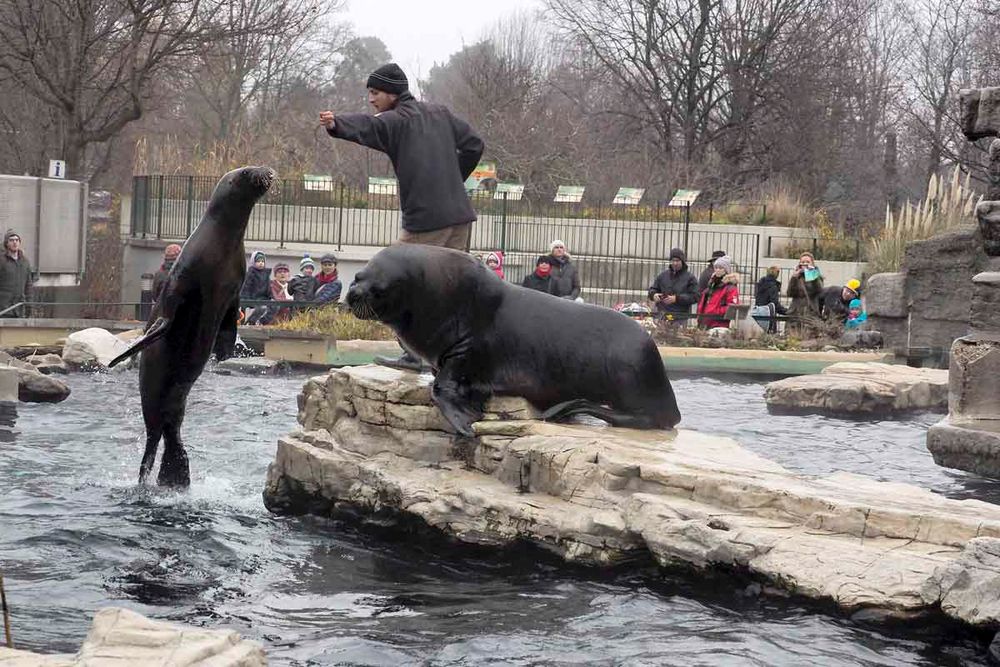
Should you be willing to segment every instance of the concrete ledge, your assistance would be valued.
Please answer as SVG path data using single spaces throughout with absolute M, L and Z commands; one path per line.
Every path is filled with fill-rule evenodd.
M 34 345 L 46 346 L 57 345 L 71 333 L 91 328 L 100 328 L 113 332 L 121 332 L 143 327 L 145 323 L 135 320 L 78 319 L 72 318 L 0 318 L 0 347 L 12 347 Z

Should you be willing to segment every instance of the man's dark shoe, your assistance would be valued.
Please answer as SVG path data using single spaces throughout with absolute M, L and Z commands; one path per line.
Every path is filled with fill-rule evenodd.
M 400 357 L 396 358 L 380 356 L 375 356 L 374 361 L 376 364 L 397 369 L 419 372 L 427 371 L 431 370 L 430 366 L 424 363 L 421 359 L 404 352 Z

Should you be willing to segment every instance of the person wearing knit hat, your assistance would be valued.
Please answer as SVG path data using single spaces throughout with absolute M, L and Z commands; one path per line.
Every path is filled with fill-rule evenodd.
M 342 291 L 342 283 L 338 277 L 337 262 L 336 256 L 331 253 L 326 253 L 320 259 L 320 264 L 321 270 L 317 277 L 317 288 L 315 294 L 314 301 L 320 303 L 338 303 L 340 299 Z
M 486 256 L 484 262 L 488 268 L 494 272 L 501 280 L 505 279 L 503 268 L 503 263 L 504 253 L 500 250 L 489 252 Z
M 255 306 L 244 303 L 250 301 L 265 301 L 270 300 L 271 269 L 266 266 L 266 254 L 262 251 L 253 251 L 250 256 L 250 264 L 240 292 L 241 307 L 244 311 L 245 321 L 249 324 L 256 324 L 266 312 L 266 306 Z
M 732 260 L 727 256 L 723 256 L 716 259 L 713 264 L 713 273 L 706 288 L 701 294 L 698 304 L 698 323 L 700 328 L 709 329 L 720 327 L 729 329 L 730 321 L 725 318 L 729 306 L 739 304 L 738 275 L 732 272 Z
M 166 246 L 164 250 L 163 262 L 154 276 L 152 287 L 152 299 L 154 303 L 159 300 L 159 296 L 166 285 L 170 270 L 171 270 L 182 249 L 179 244 L 173 243 Z
M 376 69 L 367 79 L 366 87 L 392 95 L 398 96 L 408 91 L 408 81 L 406 75 L 396 63 L 389 63 Z
M 397 179 L 402 228 L 398 242 L 440 246 L 468 252 L 471 239 L 471 225 L 477 218 L 466 191 L 465 182 L 477 166 L 484 150 L 484 142 L 467 123 L 456 116 L 445 106 L 417 101 L 409 91 L 406 77 L 397 65 L 391 63 L 374 70 L 367 81 L 369 102 L 376 114 L 320 112 L 319 121 L 332 137 L 352 142 L 385 153 L 391 161 Z M 418 357 L 405 349 L 400 359 L 376 358 L 376 363 L 417 371 L 424 366 Z
M 4 249 L 3 256 L 0 260 L 0 310 L 8 308 L 15 304 L 27 301 L 30 295 L 32 283 L 32 269 L 30 263 L 22 249 L 20 235 L 12 229 L 8 229 L 4 236 Z M 2 317 L 21 317 L 25 315 L 23 306 L 5 313 Z
M 546 293 L 551 293 L 551 282 L 552 260 L 551 256 L 547 255 L 541 255 L 536 259 L 535 270 L 524 278 L 522 282 L 522 287 L 539 291 Z
M 310 302 L 314 300 L 316 290 L 318 286 L 317 279 L 314 275 L 316 265 L 309 255 L 305 254 L 299 264 L 299 273 L 289 281 L 288 288 L 293 300 Z
M 550 246 L 552 263 L 551 293 L 556 296 L 570 300 L 583 301 L 580 297 L 581 288 L 580 281 L 576 266 L 572 261 L 565 244 L 562 240 L 556 239 L 551 242 Z
M 714 250 L 706 267 L 700 275 L 698 281 L 698 285 L 699 295 L 706 288 L 714 270 L 714 261 L 719 258 L 727 255 L 727 253 L 723 250 Z
M 696 278 L 688 269 L 686 261 L 686 255 L 681 248 L 672 248 L 669 254 L 669 266 L 657 276 L 647 292 L 648 298 L 654 302 L 654 309 L 657 319 L 664 319 L 668 317 L 673 321 L 677 315 L 689 315 L 692 307 L 698 300 L 699 295 Z

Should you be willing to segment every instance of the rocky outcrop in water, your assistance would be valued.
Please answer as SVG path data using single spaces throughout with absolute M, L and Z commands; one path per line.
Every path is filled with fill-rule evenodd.
M 120 665 L 157 665 L 176 667 L 203 665 L 214 667 L 262 667 L 267 664 L 261 645 L 243 639 L 235 632 L 223 630 L 209 630 L 149 619 L 128 609 L 118 608 L 104 608 L 95 614 L 91 630 L 76 654 L 50 655 L 0 648 L 0 667 L 108 667 Z
M 67 338 L 62 354 L 62 360 L 72 368 L 83 370 L 107 370 L 109 362 L 127 349 L 129 345 L 126 341 L 104 329 L 95 327 L 71 333 Z M 128 363 L 124 362 L 115 368 L 129 367 Z
M 382 521 L 405 517 L 460 542 L 499 546 L 527 541 L 573 562 L 603 566 L 650 552 L 664 566 L 678 565 L 740 571 L 796 594 L 834 602 L 845 610 L 873 609 L 903 617 L 939 611 L 973 625 L 996 625 L 1000 619 L 1000 556 L 1000 507 L 981 502 L 949 500 L 910 485 L 879 482 L 844 472 L 818 479 L 797 475 L 740 447 L 731 439 L 685 430 L 670 432 L 542 423 L 529 419 L 531 411 L 523 401 L 507 399 L 490 404 L 488 418 L 475 424 L 476 439 L 458 439 L 430 400 L 430 378 L 379 367 L 367 366 L 339 370 L 308 380 L 298 401 L 301 430 L 280 439 L 263 496 L 271 511 L 371 515 Z
M 830 365 L 817 374 L 792 377 L 769 383 L 765 389 L 765 400 L 770 410 L 776 412 L 808 412 L 842 414 L 888 415 L 911 410 L 946 410 L 948 401 L 948 370 L 917 368 L 894 364 L 842 362 Z
M 45 374 L 36 365 L 13 357 L 5 352 L 0 351 L 0 368 L 5 367 L 15 370 L 18 378 L 18 399 L 22 402 L 60 402 L 66 399 L 71 393 L 68 385 L 60 380 Z

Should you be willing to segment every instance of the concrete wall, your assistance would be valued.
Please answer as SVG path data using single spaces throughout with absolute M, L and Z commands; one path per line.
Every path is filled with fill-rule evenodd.
M 67 278 L 61 276 L 78 277 L 84 269 L 86 230 L 87 185 L 78 181 L 6 175 L 0 175 L 0 233 L 12 228 L 21 236 L 23 249 L 34 269 L 40 273 L 40 284 L 67 286 Z
M 870 317 L 871 327 L 882 332 L 886 347 L 896 350 L 898 355 L 918 359 L 925 359 L 927 364 L 946 368 L 953 340 L 969 333 L 970 311 L 972 299 L 972 277 L 983 271 L 1000 269 L 1000 258 L 988 258 L 984 252 L 982 238 L 978 229 L 970 227 L 908 244 L 900 273 L 874 275 L 866 286 L 866 304 Z

